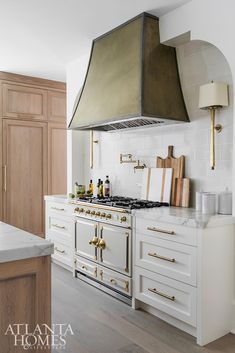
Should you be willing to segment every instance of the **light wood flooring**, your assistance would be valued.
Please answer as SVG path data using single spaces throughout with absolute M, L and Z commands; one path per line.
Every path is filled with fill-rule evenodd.
M 196 345 L 195 338 L 177 329 L 157 318 L 149 314 L 139 310 L 135 311 L 125 304 L 95 288 L 77 279 L 73 278 L 71 273 L 63 269 L 56 265 L 53 265 L 52 302 L 52 321 L 55 323 L 70 323 L 74 332 L 74 336 L 67 337 L 66 349 L 60 350 L 52 352 L 71 353 L 235 353 L 235 335 L 230 334 L 204 347 L 200 347 Z

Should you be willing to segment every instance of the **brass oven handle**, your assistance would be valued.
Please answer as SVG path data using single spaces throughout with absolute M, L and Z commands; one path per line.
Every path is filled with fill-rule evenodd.
M 159 291 L 155 288 L 148 288 L 148 292 L 149 291 L 153 293 L 163 297 L 172 301 L 175 301 L 175 297 L 174 296 L 170 296 L 160 291 Z
M 60 229 L 66 229 L 66 227 L 65 226 L 61 226 L 57 224 L 52 224 L 52 226 Z
M 164 260 L 170 262 L 174 263 L 175 261 L 175 259 L 174 258 L 170 258 L 163 256 L 156 254 L 158 253 L 153 253 L 149 252 L 148 255 L 149 256 Z
M 4 165 L 3 170 L 3 176 L 4 180 L 3 185 L 3 191 L 6 192 L 7 190 L 7 167 L 8 166 Z
M 104 239 L 99 239 L 97 246 L 99 249 L 104 250 L 106 248 L 106 244 Z
M 147 230 L 151 231 L 155 231 L 155 232 L 167 234 L 171 235 L 175 235 L 175 232 L 174 231 L 170 231 L 158 228 L 152 227 L 147 227 Z
M 94 236 L 90 241 L 89 239 L 89 244 L 94 246 L 97 247 L 99 242 L 99 241 L 98 237 Z
M 55 246 L 55 250 L 58 252 L 63 254 L 64 252 L 65 254 L 65 250 L 61 250 L 56 247 Z
M 60 211 L 64 211 L 65 209 L 64 208 L 52 207 L 51 208 L 51 209 Z

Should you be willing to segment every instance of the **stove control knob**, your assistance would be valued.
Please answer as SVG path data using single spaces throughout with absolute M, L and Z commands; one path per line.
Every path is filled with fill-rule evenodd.
M 96 212 L 95 216 L 96 214 L 96 216 L 100 216 L 100 212 Z
M 76 212 L 80 212 L 80 211 L 79 207 L 76 207 L 74 211 Z
M 91 215 L 95 215 L 95 211 L 91 211 Z
M 81 213 L 85 212 L 84 211 L 84 209 L 82 208 L 78 211 Z
M 126 222 L 127 220 L 126 216 L 122 216 L 120 220 L 122 222 Z
M 106 215 L 107 214 L 103 213 L 102 212 L 101 217 L 106 217 Z
M 112 215 L 111 217 L 111 214 L 107 214 L 106 217 L 107 219 L 111 219 Z
M 90 214 L 91 212 L 92 211 L 88 210 L 87 209 L 86 214 Z

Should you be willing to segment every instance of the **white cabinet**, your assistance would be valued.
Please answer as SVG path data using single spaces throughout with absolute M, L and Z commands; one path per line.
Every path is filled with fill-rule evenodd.
M 187 222 L 175 217 L 175 222 L 164 221 L 164 216 L 159 220 L 145 214 L 142 218 L 137 216 L 134 229 L 135 254 L 134 259 L 134 296 L 136 300 L 136 305 L 152 313 L 175 326 L 195 336 L 198 344 L 204 345 L 223 336 L 232 330 L 232 315 L 235 311 L 233 286 L 234 280 L 234 221 L 232 217 L 217 216 L 200 227 L 195 221 L 195 227 L 188 226 Z
M 74 242 L 75 236 L 75 222 L 73 214 L 75 206 L 68 204 L 67 199 L 62 199 L 58 196 L 58 201 L 54 201 L 54 198 L 49 196 L 45 196 L 46 204 L 46 238 L 54 243 L 54 253 L 52 256 L 52 260 L 56 263 L 72 271 L 73 267 Z

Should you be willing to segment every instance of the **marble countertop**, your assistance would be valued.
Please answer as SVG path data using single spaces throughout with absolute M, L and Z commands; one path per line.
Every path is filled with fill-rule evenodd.
M 45 201 L 59 202 L 64 203 L 68 203 L 73 200 L 71 199 L 70 199 L 66 196 L 68 195 L 45 195 L 44 198 Z
M 54 244 L 44 239 L 14 227 L 0 221 L 0 263 L 30 258 L 49 255 L 54 252 Z
M 235 224 L 235 218 L 231 215 L 207 215 L 200 212 L 192 208 L 188 208 L 174 207 L 164 207 L 147 209 L 135 210 L 133 213 L 136 217 L 150 219 L 152 220 L 173 223 L 190 227 L 198 228 L 202 228 L 218 226 L 228 224 Z
M 235 217 L 231 215 L 206 215 L 201 213 L 197 211 L 193 208 L 189 208 L 175 207 L 169 206 L 171 207 L 165 207 L 155 208 L 136 210 L 132 210 L 132 214 L 137 217 L 149 219 L 157 221 L 167 222 L 197 228 L 204 228 L 208 227 L 221 226 L 227 224 L 235 224 Z M 44 197 L 45 200 L 57 202 L 67 203 L 71 202 L 71 199 L 68 199 L 66 195 L 49 195 Z

